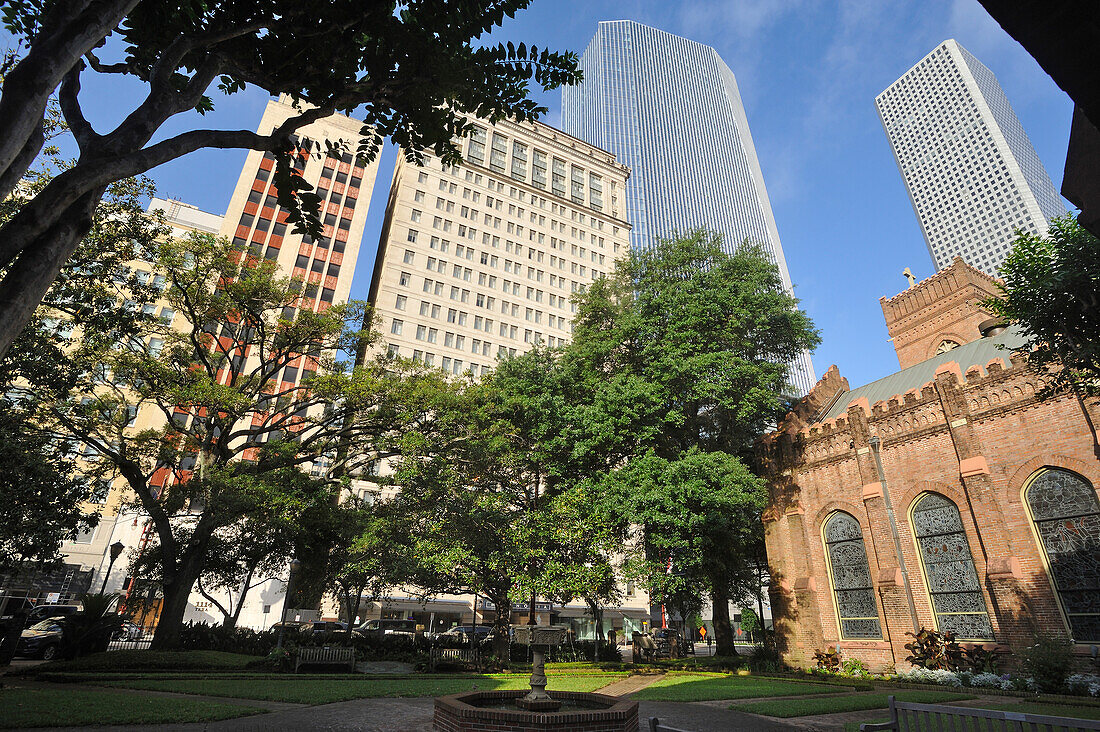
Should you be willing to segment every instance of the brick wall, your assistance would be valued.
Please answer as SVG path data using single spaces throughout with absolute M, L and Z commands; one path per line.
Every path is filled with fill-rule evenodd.
M 936 492 L 952 500 L 959 509 L 998 646 L 1007 651 L 1029 643 L 1036 629 L 1068 633 L 1022 498 L 1028 479 L 1046 466 L 1074 471 L 1096 486 L 1100 484 L 1094 424 L 1100 424 L 1100 409 L 1069 394 L 1043 401 L 1035 396 L 1042 378 L 1017 358 L 1006 364 L 1001 359 L 962 375 L 956 363 L 941 367 L 934 381 L 882 404 L 853 403 L 842 417 L 808 426 L 800 415 L 793 415 L 762 441 L 760 454 L 770 485 L 770 503 L 764 515 L 769 562 L 775 579 L 772 594 L 777 635 L 784 656 L 793 666 L 811 666 L 814 649 L 836 644 L 844 656 L 859 658 L 873 668 L 906 667 L 904 645 L 914 625 L 901 567 L 906 568 L 919 626 L 935 626 L 909 516 L 910 506 L 926 492 Z M 841 640 L 821 535 L 822 523 L 836 509 L 850 513 L 861 523 L 883 634 L 879 641 Z M 870 436 L 879 436 L 884 476 L 877 475 Z M 819 387 L 836 395 L 839 376 L 831 369 Z M 899 565 L 892 526 L 896 525 L 904 564 Z M 896 521 L 890 522 L 884 494 L 891 498 Z

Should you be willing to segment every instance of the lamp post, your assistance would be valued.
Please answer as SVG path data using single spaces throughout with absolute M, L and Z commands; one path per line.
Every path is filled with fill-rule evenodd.
M 115 562 L 125 549 L 125 545 L 120 541 L 117 541 L 110 545 L 109 562 L 101 587 L 100 594 L 104 593 L 112 569 Z
M 300 568 L 301 564 L 298 559 L 293 559 L 289 566 L 289 574 L 285 592 L 281 615 L 279 631 L 277 643 L 277 648 L 281 649 L 283 645 L 285 629 L 286 615 L 292 592 L 295 577 Z

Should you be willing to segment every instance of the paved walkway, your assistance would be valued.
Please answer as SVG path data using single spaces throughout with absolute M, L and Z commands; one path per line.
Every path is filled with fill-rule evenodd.
M 667 675 L 666 674 L 642 674 L 629 676 L 621 680 L 604 687 L 596 690 L 598 693 L 613 696 L 624 696 L 631 694 L 647 687 L 661 679 Z

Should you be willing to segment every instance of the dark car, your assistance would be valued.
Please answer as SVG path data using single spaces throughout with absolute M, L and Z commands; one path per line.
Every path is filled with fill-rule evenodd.
M 314 621 L 307 627 L 301 630 L 314 636 L 342 632 L 346 632 L 348 627 L 346 623 L 333 621 Z
M 416 633 L 416 621 L 401 619 L 375 619 L 367 621 L 355 628 L 355 633 L 367 636 L 392 636 L 390 635 L 413 637 Z
M 30 627 L 48 618 L 68 617 L 82 611 L 79 605 L 39 604 L 35 606 L 28 615 L 26 621 L 26 627 Z
M 64 618 L 50 618 L 41 621 L 23 631 L 15 653 L 16 655 L 53 660 L 59 656 L 64 637 Z
M 276 632 L 283 628 L 289 633 L 304 632 L 311 629 L 313 623 L 300 621 L 288 621 L 284 622 L 276 622 L 269 629 Z

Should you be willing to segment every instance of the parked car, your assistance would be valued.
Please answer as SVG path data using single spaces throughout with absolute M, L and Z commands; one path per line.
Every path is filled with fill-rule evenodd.
M 354 632 L 361 635 L 390 636 L 402 636 L 413 637 L 416 633 L 416 621 L 403 619 L 375 619 L 367 621 L 355 628 Z
M 475 635 L 476 639 L 479 643 L 485 640 L 488 636 L 491 630 L 491 626 L 481 625 L 476 626 L 476 631 L 473 626 L 465 625 L 457 625 L 438 635 L 438 639 L 446 641 L 456 641 L 464 643 L 469 643 L 471 638 L 471 634 Z
M 333 621 L 314 621 L 307 627 L 301 630 L 314 636 L 341 632 L 346 632 L 348 627 L 346 623 Z
M 64 636 L 64 617 L 45 619 L 22 631 L 20 640 L 16 648 L 15 655 L 52 660 L 59 656 Z
M 67 617 L 80 612 L 82 608 L 79 605 L 71 604 L 62 605 L 58 604 L 39 604 L 34 607 L 27 616 L 26 623 L 26 627 L 30 627 L 48 618 Z
M 286 632 L 291 633 L 304 632 L 312 629 L 312 623 L 300 621 L 287 621 L 283 622 L 276 622 L 269 629 L 276 632 L 285 627 Z

